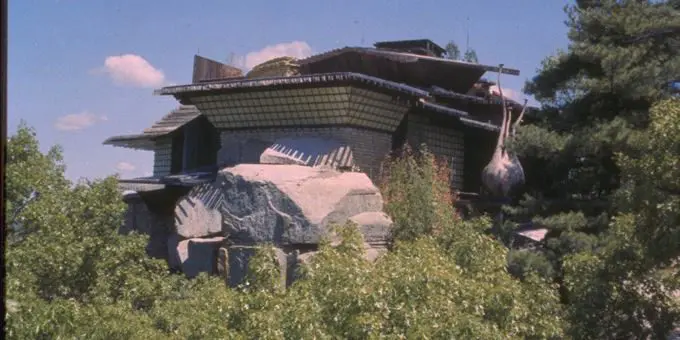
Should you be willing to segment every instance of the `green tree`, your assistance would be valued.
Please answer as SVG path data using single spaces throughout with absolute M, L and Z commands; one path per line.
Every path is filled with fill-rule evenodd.
M 578 253 L 567 258 L 565 277 L 571 298 L 569 309 L 569 316 L 574 327 L 571 332 L 575 338 L 625 338 L 666 335 L 680 318 L 680 301 L 673 298 L 673 292 L 680 292 L 680 176 L 680 100 L 676 99 L 662 102 L 652 108 L 651 127 L 640 136 L 637 150 L 633 153 L 619 155 L 617 163 L 621 168 L 622 185 L 617 195 L 616 203 L 619 213 L 601 239 L 601 245 L 594 253 Z
M 12 301 L 13 310 L 5 316 L 5 329 L 10 338 L 53 338 L 58 336 L 79 337 L 83 334 L 101 335 L 94 338 L 127 337 L 134 330 L 125 328 L 123 320 L 131 321 L 134 315 L 152 307 L 158 297 L 170 293 L 173 282 L 164 263 L 147 257 L 144 250 L 145 238 L 139 235 L 124 237 L 117 234 L 122 218 L 123 206 L 117 186 L 117 179 L 112 177 L 71 187 L 65 176 L 59 148 L 54 146 L 44 155 L 40 150 L 37 138 L 33 130 L 22 123 L 15 134 L 9 138 L 7 167 L 8 171 L 7 188 L 9 202 L 16 205 L 30 192 L 37 190 L 42 194 L 18 214 L 17 219 L 22 225 L 13 234 L 15 242 L 9 243 L 6 249 L 6 297 Z M 95 328 L 109 322 L 110 328 Z M 99 319 L 101 315 L 110 315 L 111 319 Z M 144 323 L 142 318 L 134 324 Z
M 12 243 L 20 241 L 24 236 L 34 231 L 40 223 L 40 219 L 49 217 L 36 214 L 49 207 L 54 207 L 70 184 L 65 178 L 62 151 L 60 147 L 54 146 L 44 155 L 40 150 L 40 146 L 37 140 L 35 130 L 29 127 L 22 120 L 15 134 L 8 138 L 5 168 L 6 173 L 5 210 L 8 226 L 7 230 L 8 242 Z M 57 216 L 59 211 L 49 211 Z
M 553 263 L 558 283 L 564 279 L 564 258 L 573 254 L 600 253 L 617 246 L 616 229 L 629 220 L 622 217 L 613 222 L 611 216 L 617 216 L 628 208 L 615 199 L 626 180 L 626 163 L 617 162 L 616 154 L 635 155 L 640 145 L 644 145 L 646 127 L 650 124 L 650 107 L 654 103 L 672 96 L 670 84 L 680 73 L 680 40 L 677 29 L 680 25 L 680 12 L 676 4 L 666 1 L 608 1 L 579 1 L 567 7 L 570 45 L 567 50 L 545 60 L 537 76 L 527 83 L 525 90 L 542 103 L 542 110 L 537 123 L 522 127 L 511 146 L 522 156 L 527 175 L 527 195 L 516 205 L 507 209 L 518 220 L 532 219 L 550 230 L 544 242 L 545 250 L 540 253 Z M 569 304 L 582 302 L 575 290 L 568 287 L 571 283 L 562 286 L 562 301 Z M 585 324 L 583 318 L 574 318 L 574 329 L 591 329 L 594 334 L 605 334 L 608 326 L 598 328 L 593 324 Z M 621 277 L 612 273 L 597 278 L 593 277 L 583 280 L 611 284 Z M 599 316 L 613 318 L 613 313 L 624 313 L 614 308 Z
M 467 62 L 478 63 L 478 58 L 475 49 L 467 49 L 464 54 L 461 55 L 460 47 L 453 41 L 449 41 L 444 47 L 445 51 L 445 58 L 453 60 L 462 60 Z
M 430 155 L 424 152 L 422 157 L 399 159 L 392 169 L 414 169 L 416 176 L 394 177 L 389 210 L 395 211 L 394 207 L 424 207 L 430 212 L 394 218 L 411 218 L 421 234 L 404 232 L 391 251 L 374 263 L 365 260 L 363 240 L 355 225 L 337 228 L 342 240 L 338 246 L 326 241 L 301 272 L 301 279 L 287 289 L 281 289 L 280 272 L 270 247 L 261 246 L 249 266 L 248 283 L 237 289 L 228 289 L 220 278 L 202 276 L 192 280 L 169 273 L 164 261 L 151 259 L 145 253 L 146 237 L 136 234 L 123 236 L 117 233 L 124 207 L 114 177 L 89 182 L 73 187 L 64 187 L 59 200 L 40 200 L 25 217 L 36 226 L 34 231 L 7 248 L 7 298 L 12 302 L 5 318 L 5 332 L 10 339 L 60 338 L 116 339 L 291 338 L 421 338 L 425 337 L 538 339 L 557 338 L 563 335 L 563 312 L 552 286 L 530 275 L 523 281 L 516 280 L 505 270 L 506 249 L 483 232 L 489 228 L 489 220 L 464 221 L 456 217 L 450 204 L 441 204 L 438 197 L 447 196 L 448 178 L 439 179 Z M 32 161 L 46 157 L 35 147 L 25 158 Z M 23 145 L 38 145 L 35 136 L 29 133 Z M 36 178 L 21 185 L 32 188 L 45 179 Z M 421 228 L 425 223 L 435 222 L 436 228 Z M 20 129 L 17 135 L 22 135 L 31 129 Z M 26 150 L 17 144 L 10 150 Z M 399 179 L 412 183 L 396 183 Z
M 475 50 L 471 49 L 468 49 L 465 53 L 462 60 L 473 63 L 478 63 L 478 58 Z
M 449 41 L 445 46 L 445 56 L 447 59 L 458 60 L 460 59 L 460 50 L 457 44 L 453 41 Z

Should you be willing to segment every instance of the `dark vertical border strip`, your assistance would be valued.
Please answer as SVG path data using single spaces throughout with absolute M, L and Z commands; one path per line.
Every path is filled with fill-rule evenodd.
M 8 26 L 8 0 L 2 0 L 2 21 L 1 25 L 2 35 L 2 55 L 0 59 L 1 67 L 2 89 L 0 89 L 1 94 L 0 103 L 0 114 L 1 118 L 0 127 L 2 131 L 2 137 L 0 141 L 0 158 L 2 158 L 2 163 L 0 166 L 0 192 L 2 192 L 2 199 L 0 202 L 0 216 L 2 219 L 2 243 L 3 247 L 2 254 L 2 290 L 3 296 L 6 296 L 5 287 L 5 277 L 6 273 L 5 269 L 6 233 L 7 232 L 5 216 L 5 173 L 7 138 L 7 59 L 8 55 L 7 51 L 8 33 L 7 34 Z M 5 314 L 5 304 L 3 304 L 3 314 Z

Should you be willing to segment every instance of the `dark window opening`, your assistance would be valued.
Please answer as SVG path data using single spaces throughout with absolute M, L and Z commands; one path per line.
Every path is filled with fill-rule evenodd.
M 219 133 L 209 121 L 204 117 L 200 117 L 185 125 L 182 129 L 183 140 L 181 171 L 189 171 L 216 165 L 220 142 L 219 139 Z
M 183 168 L 184 140 L 184 135 L 181 131 L 172 137 L 172 143 L 171 164 L 170 173 L 175 174 L 181 172 Z

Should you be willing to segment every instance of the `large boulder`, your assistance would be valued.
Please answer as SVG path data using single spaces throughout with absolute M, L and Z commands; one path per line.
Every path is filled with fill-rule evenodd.
M 220 171 L 214 183 L 205 184 L 194 191 L 203 193 L 199 197 L 211 197 L 211 202 L 203 206 L 218 210 L 222 217 L 222 234 L 235 244 L 246 245 L 266 243 L 278 245 L 318 244 L 327 233 L 330 226 L 336 224 L 344 224 L 350 217 L 366 212 L 380 212 L 383 207 L 383 201 L 378 189 L 364 173 L 341 172 L 325 167 L 312 167 L 295 165 L 242 164 Z
M 370 212 L 364 212 L 350 217 L 350 221 L 356 224 L 363 237 L 365 242 L 370 245 L 386 245 L 390 240 L 393 223 L 390 217 L 385 212 L 372 211 Z
M 174 235 L 169 238 L 168 245 L 168 250 L 169 254 L 168 261 L 171 268 L 180 270 L 188 277 L 194 277 L 201 273 L 207 273 L 212 274 L 218 271 L 218 258 L 220 246 L 222 246 L 224 241 L 224 237 L 181 239 Z
M 213 236 L 221 234 L 222 228 L 222 217 L 220 213 L 211 202 L 211 198 L 203 196 L 200 187 L 191 192 L 186 196 L 179 200 L 175 209 L 175 230 L 178 235 L 183 238 L 196 238 Z

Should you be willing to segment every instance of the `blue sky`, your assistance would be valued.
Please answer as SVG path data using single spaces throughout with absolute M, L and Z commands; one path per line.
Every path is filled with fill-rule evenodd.
M 234 60 L 248 64 L 282 53 L 302 56 L 345 46 L 369 46 L 377 41 L 428 38 L 442 45 L 454 39 L 463 50 L 469 25 L 470 46 L 476 50 L 482 64 L 501 64 L 521 70 L 520 77 L 505 77 L 504 87 L 519 91 L 526 79 L 534 75 L 542 59 L 567 45 L 564 8 L 569 1 L 522 0 L 518 1 L 479 0 L 475 1 L 447 0 L 326 0 L 231 1 L 123 0 L 14 0 L 9 2 L 8 125 L 10 135 L 22 119 L 37 130 L 43 149 L 55 144 L 63 145 L 68 176 L 72 179 L 83 177 L 101 177 L 118 172 L 124 177 L 142 176 L 152 170 L 152 153 L 101 145 L 108 136 L 140 132 L 178 105 L 172 97 L 153 96 L 153 89 L 169 84 L 190 83 L 194 53 L 220 61 Z

